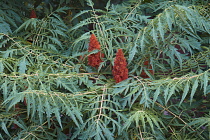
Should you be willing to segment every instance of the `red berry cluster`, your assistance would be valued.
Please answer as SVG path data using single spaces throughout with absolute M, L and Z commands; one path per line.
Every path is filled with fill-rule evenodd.
M 89 45 L 88 52 L 90 52 L 94 50 L 99 50 L 99 52 L 92 54 L 91 53 L 88 57 L 88 65 L 90 65 L 90 66 L 98 68 L 99 67 L 101 62 L 104 62 L 100 59 L 104 57 L 104 54 L 100 52 L 100 44 L 97 39 L 95 35 L 93 34 L 91 34 L 90 41 Z
M 31 9 L 30 18 L 37 18 L 35 10 L 33 9 L 32 11 Z
M 116 82 L 117 83 L 118 83 L 128 78 L 128 74 L 127 63 L 123 53 L 122 49 L 118 49 L 117 54 L 116 52 L 116 57 L 114 61 L 114 64 L 112 72 L 115 80 Z

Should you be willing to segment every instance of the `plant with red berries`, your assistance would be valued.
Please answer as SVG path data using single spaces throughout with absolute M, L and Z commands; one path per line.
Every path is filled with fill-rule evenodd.
M 123 53 L 122 49 L 118 49 L 117 54 L 116 52 L 116 57 L 114 61 L 114 64 L 112 72 L 115 80 L 116 82 L 117 83 L 118 83 L 128 78 L 128 74 L 127 63 Z
M 90 66 L 98 68 L 99 67 L 101 62 L 103 62 L 101 58 L 105 57 L 104 56 L 104 54 L 100 52 L 100 44 L 97 39 L 95 35 L 93 34 L 91 34 L 90 41 L 89 45 L 88 52 L 91 52 L 95 50 L 98 50 L 99 52 L 91 54 L 88 56 L 88 65 L 90 65 Z
M 113 4 L 110 0 L 103 9 L 95 9 L 92 0 L 86 1 L 90 7 L 84 7 L 85 11 L 80 11 L 78 7 L 74 10 L 72 6 L 74 0 L 51 1 L 48 3 L 37 5 L 38 0 L 34 1 L 23 0 L 19 1 L 0 0 L 0 9 L 0 102 L 0 139 L 59 139 L 63 140 L 72 139 L 80 139 L 85 140 L 94 139 L 98 140 L 131 139 L 168 139 L 172 140 L 181 139 L 209 139 L 210 85 L 210 65 L 209 61 L 210 51 L 209 32 L 210 26 L 209 17 L 210 9 L 206 8 L 208 4 L 203 0 L 195 0 L 186 2 L 182 0 L 170 1 L 159 0 L 155 1 L 149 0 L 145 1 L 123 0 L 123 4 Z M 39 10 L 39 19 L 37 19 L 35 11 L 30 8 Z M 61 7 L 66 4 L 71 7 Z M 53 5 L 49 10 L 48 4 Z M 55 5 L 60 6 L 57 10 Z
M 30 18 L 37 18 L 36 13 L 34 9 L 32 9 L 30 14 Z

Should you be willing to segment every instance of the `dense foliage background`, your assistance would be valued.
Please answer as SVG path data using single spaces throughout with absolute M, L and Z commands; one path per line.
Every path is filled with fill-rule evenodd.
M 54 0 L 0 0 L 0 116 L 0 139 L 26 140 L 31 139 L 76 139 L 87 140 L 93 139 L 98 140 L 105 139 L 110 140 L 114 139 L 125 140 L 149 139 L 192 140 L 210 139 L 210 83 L 210 3 L 205 0 L 122 0 L 115 1 L 101 0 L 62 0 L 58 1 Z M 122 50 L 127 62 L 127 66 L 129 73 L 128 78 L 117 84 L 113 77 L 112 70 L 118 48 Z M 95 35 L 100 44 L 100 50 L 104 55 L 99 67 L 89 67 L 87 57 L 98 51 L 88 52 L 91 33 Z M 30 15 L 34 9 L 36 17 Z

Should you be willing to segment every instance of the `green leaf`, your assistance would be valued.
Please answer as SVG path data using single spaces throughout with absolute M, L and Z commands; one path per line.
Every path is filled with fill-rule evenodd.
M 164 41 L 164 32 L 163 25 L 162 25 L 160 17 L 158 17 L 158 28 L 157 29 L 159 30 L 163 43 Z
M 170 87 L 170 91 L 167 97 L 166 102 L 167 104 L 169 100 L 170 100 L 171 96 L 175 94 L 175 89 L 177 88 L 176 85 L 172 85 L 174 86 L 171 88 Z
M 136 42 L 129 53 L 128 64 L 131 63 L 131 62 L 133 59 L 135 55 L 138 51 L 137 50 L 137 45 Z
M 10 137 L 12 136 L 10 135 L 5 123 L 3 122 L 1 122 L 1 127 L 6 134 Z
M 166 88 L 165 86 L 164 92 L 165 104 L 167 103 L 167 99 L 169 94 L 169 86 L 168 84 Z
M 52 31 L 64 37 L 68 37 L 67 36 L 63 31 L 56 29 L 58 30 L 54 30 Z
M 19 65 L 19 71 L 18 72 L 22 73 L 20 74 L 26 73 L 27 68 L 26 64 L 27 66 L 28 62 L 24 56 L 19 62 L 18 67 Z
M 0 17 L 0 33 L 8 34 L 12 32 L 9 24 L 4 21 L 5 20 Z
M 94 2 L 93 4 L 92 0 L 85 0 L 87 1 L 87 5 L 91 7 L 95 6 L 94 5 Z
M 52 42 L 60 46 L 61 47 L 62 47 L 62 43 L 56 38 L 49 36 L 47 37 L 49 38 L 53 41 Z
M 183 102 L 186 97 L 190 87 L 189 86 L 189 81 L 187 81 L 184 87 L 184 89 L 181 101 L 180 100 L 179 106 L 180 106 L 182 102 Z
M 173 19 L 171 17 L 170 18 L 171 14 L 174 14 L 169 11 L 169 13 L 167 9 L 165 12 L 166 16 L 166 19 L 169 29 L 172 30 L 172 23 Z
M 90 10 L 82 10 L 74 16 L 71 20 L 73 20 L 86 13 L 90 12 Z
M 174 47 L 173 52 L 174 50 L 174 55 L 178 58 L 180 66 L 181 70 L 182 68 L 182 62 L 183 58 L 181 58 L 181 55 Z
M 1 86 L 1 90 L 3 90 L 2 95 L 3 93 L 3 99 L 6 100 L 8 96 L 8 79 L 6 77 L 5 80 L 3 84 Z
M 42 102 L 43 104 L 42 98 L 40 98 L 39 94 L 38 97 L 37 109 L 40 122 L 41 123 L 43 123 L 43 111 L 44 113 L 43 107 L 44 109 Z M 38 103 L 39 103 L 39 104 L 38 105 Z
M 22 122 L 22 119 L 20 122 L 19 121 L 15 120 L 14 119 L 14 123 L 18 126 L 24 130 L 25 129 L 26 129 L 28 128 L 24 125 L 21 124 L 24 122 Z M 20 124 L 21 121 L 22 123 L 21 122 Z
M 115 88 L 113 92 L 113 94 L 117 94 L 121 93 L 126 89 L 129 87 L 125 86 L 123 87 Z
M 154 27 L 153 26 L 152 30 L 151 34 L 152 33 L 153 40 L 155 40 L 156 44 L 158 44 L 157 37 L 157 33 Z M 153 23 L 152 22 L 152 24 L 153 24 Z
M 69 7 L 65 6 L 62 7 L 57 9 L 54 11 L 59 13 L 60 12 L 65 14 L 66 12 L 64 11 L 71 9 Z
M 34 19 L 30 19 L 26 21 L 18 28 L 13 32 L 18 32 L 22 30 L 24 27 L 24 30 L 28 30 L 27 29 L 30 24 L 34 25 L 34 28 L 36 28 L 36 25 L 37 19 L 36 19 L 32 18 Z
M 191 103 L 193 99 L 193 97 L 197 89 L 198 85 L 198 80 L 197 78 L 194 82 L 194 83 L 192 87 L 190 98 Z
M 141 37 L 140 42 L 140 47 L 142 52 L 144 52 L 145 42 L 144 44 L 145 38 L 145 30 L 144 30 Z
M 16 95 L 12 95 L 7 98 L 3 103 L 4 104 L 8 104 L 9 102 L 8 110 L 12 108 L 13 107 L 22 100 L 23 100 L 23 97 L 19 95 L 19 93 L 14 94 Z M 14 89 L 13 92 L 15 92 Z
M 131 95 L 132 99 L 132 101 L 133 102 L 129 103 L 129 105 L 131 108 L 132 106 L 138 98 L 139 97 L 140 97 L 141 92 L 142 94 L 143 88 L 139 89 L 141 90 L 137 90 L 139 91 L 135 94 L 133 94 L 133 98 Z M 133 91 L 132 90 L 132 92 L 133 92 Z M 130 95 L 130 94 L 129 93 L 129 95 Z
M 154 104 L 155 103 L 157 99 L 160 94 L 160 86 L 159 86 L 154 93 L 153 100 L 153 106 Z
M 2 60 L 0 60 L 0 73 L 3 73 L 4 69 L 4 66 Z
M 59 111 L 57 107 L 54 108 L 53 111 L 55 113 L 56 118 L 58 120 L 58 123 L 59 123 L 60 127 L 62 128 L 61 117 Z M 56 105 L 57 106 L 57 105 Z
M 206 71 L 203 76 L 203 83 L 204 95 L 208 94 L 207 93 L 208 79 L 208 75 L 209 71 Z
M 109 10 L 110 4 L 110 0 L 107 2 L 105 9 L 106 7 L 106 10 Z

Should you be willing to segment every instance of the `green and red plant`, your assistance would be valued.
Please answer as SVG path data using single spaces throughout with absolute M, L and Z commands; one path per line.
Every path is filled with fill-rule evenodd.
M 181 0 L 155 0 L 123 0 L 122 4 L 113 4 L 110 0 L 103 9 L 96 9 L 97 5 L 89 0 L 86 6 L 85 0 L 80 0 L 80 7 L 77 0 L 65 0 L 59 1 L 49 0 L 45 1 L 11 0 L 0 0 L 0 6 L 0 87 L 0 139 L 42 139 L 55 139 L 110 140 L 118 139 L 123 140 L 152 139 L 171 140 L 194 139 L 209 139 L 210 85 L 210 67 L 209 60 L 210 52 L 209 43 L 210 29 L 208 1 L 202 0 L 185 1 Z M 30 11 L 33 7 L 39 15 L 39 19 L 32 19 L 37 17 L 35 10 Z M 96 0 L 99 4 L 107 0 Z M 79 6 L 74 9 L 73 4 Z M 63 6 L 67 4 L 71 7 Z M 27 42 L 30 38 L 31 43 Z

